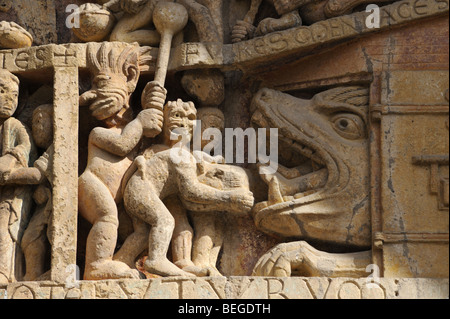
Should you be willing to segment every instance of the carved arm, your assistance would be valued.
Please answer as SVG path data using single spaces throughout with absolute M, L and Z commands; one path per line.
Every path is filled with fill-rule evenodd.
M 222 191 L 201 183 L 198 179 L 197 171 L 194 158 L 191 155 L 191 163 L 188 164 L 184 163 L 177 164 L 174 168 L 177 174 L 177 179 L 181 198 L 187 201 L 195 203 L 216 206 L 218 210 L 230 211 L 230 210 L 239 212 L 244 211 L 250 211 L 253 206 L 254 202 L 253 194 L 247 190 L 240 189 L 229 191 Z
M 121 134 L 119 134 L 113 130 L 99 127 L 93 129 L 89 137 L 89 142 L 98 147 L 109 152 L 118 156 L 125 156 L 131 152 L 139 143 L 143 135 L 143 127 L 139 119 L 135 119 L 126 126 L 123 130 Z

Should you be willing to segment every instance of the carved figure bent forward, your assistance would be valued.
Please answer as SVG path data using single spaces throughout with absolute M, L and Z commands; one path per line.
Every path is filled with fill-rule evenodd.
M 185 114 L 182 116 L 190 119 L 189 127 L 185 127 L 188 137 L 183 137 L 181 142 L 173 148 L 156 154 L 146 161 L 142 155 L 135 159 L 137 170 L 128 181 L 124 194 L 125 208 L 129 214 L 136 216 L 150 224 L 151 228 L 149 238 L 149 254 L 145 264 L 146 271 L 163 276 L 191 276 L 190 274 L 180 269 L 167 259 L 167 254 L 175 226 L 174 218 L 163 202 L 165 198 L 178 194 L 181 200 L 200 204 L 201 207 L 210 206 L 210 210 L 217 209 L 224 211 L 235 212 L 250 211 L 254 204 L 253 194 L 247 190 L 239 189 L 228 191 L 221 191 L 201 183 L 198 179 L 196 160 L 185 144 L 191 141 L 196 117 L 196 110 L 192 102 L 186 103 L 180 100 L 176 102 L 170 102 L 164 107 L 169 108 L 182 104 Z M 179 128 L 184 124 L 180 122 L 178 126 L 171 127 L 172 131 Z

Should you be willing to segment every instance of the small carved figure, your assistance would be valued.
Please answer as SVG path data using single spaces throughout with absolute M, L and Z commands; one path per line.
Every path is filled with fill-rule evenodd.
M 217 261 L 223 244 L 224 220 L 219 212 L 212 211 L 208 213 L 198 212 L 191 212 L 192 223 L 195 231 L 194 236 L 192 260 L 196 267 L 208 270 L 210 276 L 222 276 L 217 269 Z M 202 136 L 201 155 L 198 150 L 193 153 L 199 161 L 200 172 L 202 175 L 211 170 L 212 163 L 225 164 L 225 159 L 221 156 L 213 156 L 203 152 L 207 146 L 210 148 L 220 141 L 211 141 L 203 138 L 204 132 L 209 129 L 216 129 L 223 133 L 225 126 L 225 120 L 224 115 L 218 108 L 200 108 L 197 115 L 200 122 L 201 120 L 201 132 Z
M 31 47 L 33 42 L 33 38 L 31 34 L 18 24 L 14 22 L 0 21 L 0 49 L 18 49 L 20 48 Z
M 131 43 L 136 42 L 143 46 L 157 46 L 160 41 L 160 35 L 157 30 L 143 29 L 151 24 L 153 18 L 153 14 L 156 4 L 161 1 L 171 1 L 169 0 L 111 0 L 106 2 L 102 0 L 97 0 L 99 4 L 93 3 L 88 3 L 81 6 L 78 11 L 80 18 L 80 26 L 72 28 L 75 34 L 80 40 L 85 42 L 96 41 L 101 41 L 110 36 L 110 41 L 115 41 Z M 114 13 L 123 13 L 117 22 Z
M 129 104 L 129 99 L 135 88 L 140 74 L 138 61 L 139 57 L 139 49 L 134 46 L 119 50 L 110 43 L 104 43 L 98 52 L 95 45 L 88 48 L 89 63 L 94 74 L 93 88 L 80 97 L 80 105 L 88 105 L 96 118 L 105 122 L 108 128 L 97 127 L 90 132 L 88 148 L 88 162 L 85 172 L 79 177 L 79 210 L 82 216 L 93 225 L 87 240 L 85 279 L 90 280 L 102 279 L 139 278 L 138 270 L 132 270 L 124 263 L 112 260 L 116 244 L 118 223 L 118 212 L 117 205 L 122 199 L 121 187 L 122 179 L 137 153 L 138 146 L 143 137 L 154 137 L 161 132 L 163 117 L 162 110 L 166 93 L 165 89 L 154 83 L 149 83 L 143 93 L 143 103 L 144 110 L 139 113 L 136 119 L 132 120 L 132 111 Z
M 111 34 L 110 41 L 118 41 L 132 43 L 137 42 L 141 45 L 156 46 L 160 43 L 160 34 L 155 30 L 144 30 L 143 27 L 147 26 L 152 22 L 154 9 L 159 1 L 167 1 L 165 0 L 111 0 L 107 5 L 117 3 L 120 5 L 120 9 L 124 12 L 124 16 L 118 21 Z
M 31 204 L 29 200 L 30 194 L 30 190 L 28 186 L 24 186 L 11 184 L 6 185 L 5 179 L 14 170 L 19 168 L 28 167 L 30 162 L 34 160 L 34 146 L 27 128 L 19 121 L 12 117 L 16 110 L 18 105 L 19 85 L 19 79 L 8 71 L 0 69 L 0 172 L 0 284 L 6 284 L 15 280 L 14 270 L 15 258 L 15 245 L 20 242 L 23 234 L 24 228 L 27 222 Z
M 273 32 L 280 31 L 299 26 L 303 23 L 310 24 L 327 19 L 351 13 L 357 7 L 362 4 L 371 4 L 375 1 L 367 0 L 267 0 L 268 3 L 273 4 L 280 18 L 267 18 L 263 20 L 256 27 L 254 25 L 259 8 L 264 0 L 251 0 L 251 5 L 250 9 L 242 20 L 238 20 L 232 31 L 232 42 L 234 43 L 246 40 Z M 388 2 L 392 2 L 392 0 L 380 0 L 375 3 Z
M 197 30 L 198 36 L 201 42 L 223 42 L 223 35 L 222 14 L 223 0 L 179 0 L 178 2 L 185 6 L 189 13 L 189 17 L 195 25 Z
M 165 107 L 170 109 L 182 107 L 183 111 L 179 113 L 180 118 L 188 120 L 188 126 L 185 121 L 174 122 L 169 129 L 174 134 L 177 129 L 184 128 L 184 133 L 179 140 L 171 140 L 171 145 L 178 144 L 171 149 L 160 152 L 156 154 L 147 161 L 144 156 L 137 157 L 135 163 L 137 170 L 128 181 L 124 194 L 125 207 L 128 213 L 137 216 L 151 225 L 149 240 L 149 255 L 144 267 L 150 272 L 164 276 L 186 276 L 190 274 L 180 269 L 167 259 L 167 252 L 169 248 L 175 226 L 175 219 L 162 201 L 167 197 L 178 194 L 183 203 L 187 201 L 198 204 L 209 211 L 213 210 L 246 212 L 253 207 L 253 195 L 246 189 L 237 189 L 230 191 L 222 191 L 201 183 L 198 178 L 196 161 L 190 150 L 185 145 L 191 141 L 196 117 L 196 110 L 192 102 L 188 103 L 179 100 L 175 102 L 169 102 Z
M 173 263 L 181 269 L 197 276 L 204 276 L 221 275 L 216 268 L 216 264 L 223 240 L 219 213 L 195 213 L 191 212 L 195 233 L 188 220 L 188 213 L 178 195 L 171 195 L 162 202 L 173 216 L 175 223 L 171 245 Z M 160 136 L 159 144 L 154 145 L 147 149 L 143 155 L 147 161 L 160 152 L 168 150 L 175 144 L 170 138 L 172 129 L 181 122 L 185 122 L 184 126 L 188 126 L 191 119 L 181 116 L 185 111 L 182 103 L 164 109 L 164 121 L 163 132 Z M 143 237 L 148 243 L 148 228 L 138 220 L 133 220 L 134 233 L 129 236 L 119 251 L 115 254 L 114 259 L 122 261 L 133 267 L 137 257 L 148 245 L 143 246 Z M 202 124 L 202 133 L 209 128 L 217 128 L 222 131 L 224 127 L 224 117 L 222 112 L 215 108 L 199 109 L 199 119 Z M 213 169 L 206 163 L 224 163 L 224 159 L 220 156 L 214 157 L 201 151 L 194 151 L 193 154 L 198 161 L 199 172 L 205 180 L 206 169 Z M 202 149 L 211 142 L 208 140 L 202 140 Z M 128 170 L 134 173 L 137 167 L 133 166 Z M 221 183 L 217 182 L 213 185 L 210 182 L 210 186 L 221 186 Z M 126 180 L 125 176 L 124 185 Z
M 24 277 L 24 281 L 31 281 L 36 280 L 45 273 L 46 251 L 48 250 L 47 243 L 47 238 L 52 245 L 52 239 L 50 230 L 51 226 L 52 202 L 52 187 L 53 175 L 52 164 L 54 148 L 53 143 L 53 105 L 48 104 L 37 107 L 33 112 L 32 125 L 32 131 L 34 140 L 37 146 L 42 149 L 46 149 L 43 155 L 34 163 L 34 167 L 29 167 L 17 169 L 11 172 L 5 179 L 7 184 L 26 185 L 39 185 L 36 189 L 33 195 L 34 200 L 37 205 L 36 211 L 33 215 L 24 233 L 21 245 L 22 251 L 24 252 L 26 265 L 26 273 Z
M 325 242 L 332 246 L 345 245 L 361 252 L 350 255 L 343 254 L 333 255 L 317 251 L 304 242 L 294 242 L 277 247 L 262 258 L 255 269 L 255 274 L 266 276 L 279 275 L 288 276 L 294 273 L 329 276 L 340 275 L 344 272 L 348 276 L 359 276 L 363 265 L 370 265 L 371 227 L 369 208 L 369 169 L 367 124 L 369 96 L 368 89 L 361 87 L 340 87 L 319 93 L 309 100 L 301 99 L 274 90 L 262 89 L 253 99 L 253 106 L 256 110 L 252 118 L 253 125 L 257 127 L 278 127 L 280 133 L 281 149 L 290 149 L 295 155 L 286 160 L 280 152 L 280 160 L 293 169 L 281 166 L 279 171 L 274 174 L 262 174 L 262 178 L 269 186 L 268 202 L 257 203 L 253 211 L 255 223 L 260 230 L 288 238 Z M 334 271 L 327 266 L 332 260 L 339 266 Z M 356 259 L 359 263 L 353 264 Z
M 177 195 L 173 195 L 164 200 L 164 204 L 173 216 L 175 221 L 175 227 L 172 242 L 172 250 L 173 262 L 180 268 L 192 273 L 199 275 L 201 271 L 195 268 L 191 260 L 193 230 L 189 223 L 187 216 L 187 212 Z M 150 159 L 158 153 L 164 151 L 168 150 L 177 142 L 171 140 L 171 131 L 178 126 L 183 126 L 187 127 L 192 119 L 185 115 L 185 110 L 182 103 L 164 108 L 164 123 L 162 133 L 158 136 L 157 143 L 146 149 L 143 155 L 146 160 Z M 132 215 L 134 231 L 131 235 L 129 235 L 118 252 L 114 256 L 114 260 L 118 260 L 124 262 L 133 268 L 136 259 L 141 252 L 148 248 L 148 239 L 149 233 L 148 224 Z M 134 162 L 125 176 L 123 184 L 125 187 L 128 180 L 137 168 Z
M 95 3 L 86 3 L 77 8 L 76 13 L 79 23 L 79 25 L 74 24 L 72 30 L 75 36 L 80 40 L 84 42 L 94 42 L 103 40 L 110 35 L 116 21 L 113 13 L 103 6 Z

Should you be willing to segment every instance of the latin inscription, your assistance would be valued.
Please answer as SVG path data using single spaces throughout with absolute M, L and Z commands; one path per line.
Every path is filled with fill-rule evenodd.
M 346 16 L 339 17 L 318 22 L 310 26 L 305 26 L 281 32 L 272 33 L 266 36 L 243 42 L 234 45 L 234 50 L 239 62 L 242 62 L 263 56 L 296 50 L 303 48 L 308 49 L 325 42 L 336 40 L 340 40 L 371 32 L 387 29 L 393 26 L 402 24 L 409 21 L 439 14 L 444 12 L 448 12 L 449 6 L 448 0 L 410 0 L 406 1 L 402 1 L 386 6 L 380 8 L 380 28 L 368 28 L 366 25 L 367 12 L 361 12 Z

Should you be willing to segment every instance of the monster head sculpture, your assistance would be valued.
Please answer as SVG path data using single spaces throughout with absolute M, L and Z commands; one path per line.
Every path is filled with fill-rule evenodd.
M 371 238 L 369 206 L 369 154 L 367 121 L 369 98 L 369 90 L 362 87 L 345 87 L 331 89 L 316 95 L 311 99 L 300 99 L 290 95 L 269 89 L 262 89 L 255 96 L 252 106 L 255 111 L 252 118 L 252 126 L 279 129 L 279 139 L 280 167 L 277 173 L 270 176 L 262 174 L 262 178 L 269 183 L 269 201 L 257 204 L 254 210 L 254 218 L 257 226 L 265 232 L 291 239 L 301 239 L 357 247 L 369 247 Z
M 100 46 L 96 43 L 90 43 L 87 47 L 87 65 L 93 77 L 91 89 L 80 96 L 80 105 L 89 105 L 92 115 L 99 120 L 104 121 L 110 127 L 115 126 L 122 122 L 126 122 L 132 119 L 129 100 L 136 87 L 140 74 L 139 60 L 140 54 L 139 46 L 131 45 L 124 47 L 119 44 L 103 42 Z

